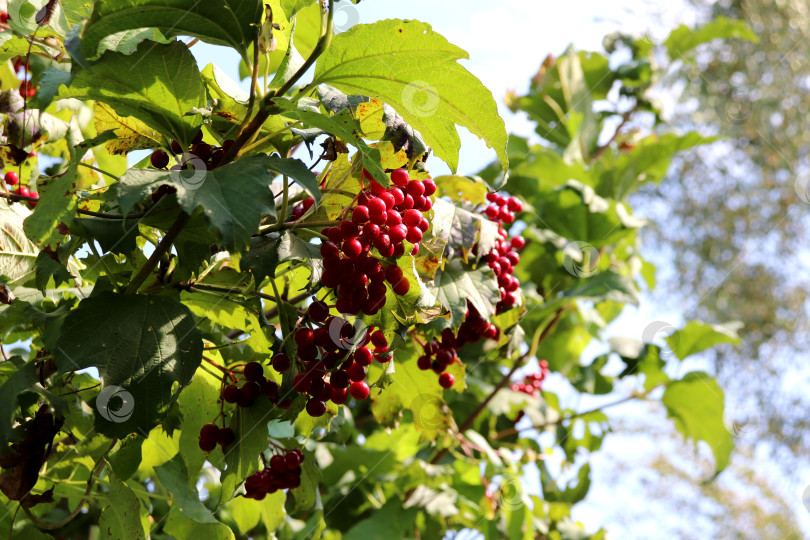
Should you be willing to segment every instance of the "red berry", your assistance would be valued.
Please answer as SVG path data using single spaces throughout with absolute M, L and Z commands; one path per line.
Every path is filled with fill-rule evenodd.
M 392 171 L 391 176 L 391 180 L 394 185 L 399 186 L 406 186 L 410 180 L 408 171 L 404 169 L 400 168 Z
M 280 373 L 282 373 L 286 371 L 290 368 L 291 364 L 290 358 L 286 354 L 282 353 L 278 353 L 273 357 L 272 364 L 274 370 Z
M 222 392 L 222 397 L 226 402 L 231 404 L 235 403 L 240 400 L 241 394 L 241 390 L 234 383 L 225 387 Z
M 351 259 L 355 259 L 362 253 L 363 247 L 359 240 L 356 238 L 351 238 L 344 241 L 341 247 L 344 254 Z
M 404 201 L 405 197 L 405 192 L 401 188 L 395 187 L 390 192 L 393 196 L 395 201 L 395 205 L 400 205 Z
M 178 141 L 174 140 L 172 140 L 170 144 L 170 148 L 173 153 L 175 154 L 179 154 L 183 153 L 183 150 Z
M 350 392 L 353 398 L 357 400 L 364 400 L 368 398 L 370 391 L 368 386 L 363 380 L 358 382 L 353 382 L 350 387 Z
M 485 214 L 489 219 L 494 220 L 498 218 L 500 210 L 499 210 L 497 206 L 493 205 L 489 205 L 485 210 Z
M 426 355 L 423 355 L 419 357 L 417 361 L 417 365 L 420 370 L 427 370 L 431 368 L 431 361 L 430 357 Z
M 380 194 L 378 198 L 384 203 L 387 210 L 389 210 L 393 208 L 395 204 L 395 199 L 392 193 L 388 192 L 383 192 L 385 193 Z
M 403 215 L 403 221 L 407 227 L 415 227 L 419 225 L 423 218 L 422 213 L 418 210 L 412 209 L 408 209 Z
M 360 205 L 354 208 L 352 216 L 352 220 L 354 223 L 361 224 L 366 223 L 369 219 L 370 212 L 368 207 Z
M 516 236 L 511 239 L 510 243 L 513 249 L 522 249 L 525 245 L 525 239 L 521 236 Z
M 427 198 L 432 195 L 437 191 L 437 187 L 433 179 L 427 179 L 422 182 L 425 188 L 424 194 Z
M 228 427 L 224 427 L 219 429 L 217 434 L 216 441 L 223 449 L 235 441 L 235 435 L 232 429 Z
M 512 223 L 515 218 L 513 213 L 509 211 L 506 207 L 502 207 L 499 212 L 499 218 L 502 222 L 507 223 Z
M 386 188 L 384 187 L 376 181 L 372 179 L 371 184 L 371 190 L 373 194 L 378 195 L 385 192 Z
M 325 402 L 315 398 L 311 398 L 306 405 L 306 410 L 309 415 L 313 417 L 319 417 L 323 415 L 326 411 L 326 406 Z
M 327 241 L 321 245 L 320 250 L 321 255 L 325 258 L 334 258 L 338 257 L 340 252 L 339 248 L 336 243 L 331 241 Z
M 318 300 L 314 300 L 308 308 L 308 313 L 310 317 L 313 321 L 319 322 L 323 322 L 328 317 L 329 313 L 329 309 L 327 305 L 323 302 Z
M 30 195 L 30 191 L 28 187 L 26 186 L 20 186 L 17 190 L 17 194 L 22 196 L 29 197 Z
M 243 399 L 245 403 L 252 403 L 261 395 L 262 391 L 261 386 L 255 382 L 251 381 L 247 381 L 242 385 L 241 390 L 241 394 Z
M 386 280 L 393 285 L 397 283 L 403 279 L 403 270 L 399 267 L 395 265 L 391 265 L 386 268 L 385 273 Z
M 13 171 L 9 171 L 5 173 L 5 175 L 4 179 L 7 184 L 13 186 L 13 185 L 17 185 L 19 182 L 19 178 L 17 172 Z
M 336 404 L 340 405 L 345 403 L 348 399 L 349 392 L 348 388 L 343 388 L 341 389 L 332 387 L 332 392 L 331 401 Z
M 343 370 L 338 370 L 330 374 L 330 385 L 334 388 L 342 389 L 347 388 L 350 383 L 349 375 Z
M 385 202 L 379 198 L 376 198 L 369 201 L 368 206 L 369 212 L 371 216 L 378 216 L 384 213 L 387 209 Z
M 486 200 L 493 203 L 497 201 L 498 197 L 497 193 L 491 192 L 490 192 L 486 194 Z
M 373 345 L 378 348 L 387 348 L 388 343 L 382 331 L 378 330 L 371 334 L 370 340 Z
M 367 366 L 371 364 L 373 360 L 373 356 L 371 350 L 366 347 L 359 347 L 354 353 L 354 361 L 358 364 L 362 366 Z
M 393 289 L 394 293 L 400 296 L 404 295 L 408 292 L 410 288 L 410 284 L 408 280 L 403 279 L 393 285 L 392 289 Z
M 406 188 L 408 194 L 412 196 L 414 199 L 418 196 L 422 196 L 425 192 L 425 186 L 421 181 L 415 180 L 410 182 L 409 182 Z
M 390 228 L 389 227 L 388 234 L 391 240 L 392 244 L 398 244 L 402 242 L 405 238 L 408 232 L 408 228 L 402 224 L 400 224 Z
M 314 340 L 314 333 L 311 329 L 304 327 L 296 329 L 294 337 L 295 341 L 299 346 L 311 345 Z
M 351 381 L 356 382 L 363 381 L 365 378 L 367 373 L 365 368 L 359 364 L 355 362 L 350 365 L 346 371 L 348 376 Z
M 523 207 L 521 201 L 514 197 L 510 197 L 507 202 L 507 207 L 510 211 L 514 212 L 518 212 L 522 211 Z
M 422 230 L 415 226 L 408 228 L 406 239 L 409 242 L 413 244 L 418 244 L 422 239 Z
M 244 375 L 247 380 L 256 382 L 260 380 L 264 376 L 263 367 L 257 362 L 250 362 L 245 365 L 243 371 Z
M 441 387 L 447 389 L 451 388 L 454 384 L 455 380 L 452 374 L 444 372 L 439 377 L 439 383 Z
M 0 13 L 0 22 L 3 22 L 1 23 L 6 24 L 7 23 L 9 19 L 8 14 L 4 12 L 5 13 Z
M 158 149 L 151 154 L 150 159 L 152 166 L 156 168 L 161 169 L 165 168 L 169 163 L 169 157 L 167 153 L 163 150 Z

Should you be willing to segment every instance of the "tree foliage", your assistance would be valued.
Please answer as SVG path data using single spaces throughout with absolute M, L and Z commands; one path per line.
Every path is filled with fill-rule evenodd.
M 694 134 L 650 133 L 633 145 L 609 127 L 655 109 L 645 94 L 657 72 L 636 56 L 614 65 L 602 53 L 570 51 L 545 61 L 526 95 L 508 101 L 535 121 L 543 145 L 507 136 L 490 92 L 457 61 L 467 55 L 421 22 L 388 19 L 333 36 L 333 1 L 224 2 L 98 0 L 91 8 L 84 2 L 50 2 L 39 12 L 13 11 L 5 43 L 30 42 L 30 66 L 17 48 L 2 71 L 4 192 L 0 216 L 0 340 L 15 346 L 0 364 L 0 498 L 8 510 L 1 523 L 14 537 L 209 538 L 437 538 L 451 531 L 475 529 L 488 538 L 605 538 L 605 531 L 589 532 L 571 518 L 571 508 L 587 496 L 591 472 L 588 454 L 598 451 L 611 426 L 603 409 L 632 399 L 661 401 L 685 439 L 712 447 L 716 474 L 728 465 L 733 439 L 722 423 L 723 393 L 711 375 L 679 372 L 681 360 L 717 344 L 738 342 L 732 330 L 693 321 L 663 340 L 653 332 L 609 343 L 610 351 L 591 359 L 582 353 L 654 280 L 654 267 L 642 257 L 640 231 L 646 222 L 634 215 L 627 197 L 649 182 L 661 182 L 673 153 L 705 142 Z M 431 178 L 426 163 L 431 152 L 456 170 L 459 125 L 491 145 L 498 159 L 478 175 Z M 251 92 L 246 95 L 214 65 L 199 70 L 179 34 L 237 50 L 248 70 Z M 631 392 L 590 411 L 566 406 L 571 397 L 619 392 Z M 532 463 L 539 473 L 541 493 L 530 493 L 523 484 Z M 123 157 L 146 147 L 157 150 L 130 168 Z M 706 40 L 680 28 L 667 43 Z M 712 31 L 722 38 L 746 34 L 743 26 Z M 559 393 L 542 387 L 549 369 Z M 313 64 L 314 81 L 296 87 Z

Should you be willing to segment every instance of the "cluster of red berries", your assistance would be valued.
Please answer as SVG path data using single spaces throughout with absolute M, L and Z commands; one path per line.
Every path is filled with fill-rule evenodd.
M 243 369 L 243 373 L 245 380 L 240 387 L 235 382 L 223 387 L 221 394 L 223 400 L 230 404 L 235 404 L 239 407 L 243 408 L 252 406 L 263 394 L 273 403 L 277 403 L 279 399 L 279 386 L 275 381 L 268 379 L 264 376 L 263 368 L 261 364 L 257 362 L 248 362 Z
M 381 331 L 369 331 L 358 335 L 358 330 L 342 317 L 329 317 L 329 308 L 323 301 L 314 300 L 308 308 L 309 325 L 303 325 L 295 330 L 293 337 L 297 346 L 298 359 L 302 368 L 293 379 L 293 387 L 296 392 L 310 396 L 306 405 L 307 413 L 314 417 L 322 416 L 326 410 L 326 402 L 330 401 L 339 405 L 345 403 L 350 395 L 356 400 L 367 399 L 371 390 L 366 382 L 367 368 L 375 359 L 381 363 L 388 362 L 388 342 Z M 283 352 L 273 356 L 272 367 L 281 374 L 287 372 L 292 366 L 291 358 Z M 355 346 L 354 352 L 348 352 Z M 374 347 L 373 352 L 369 345 Z
M 307 197 L 298 204 L 294 206 L 291 215 L 292 220 L 296 221 L 302 217 L 314 204 L 314 197 Z
M 522 211 L 522 203 L 514 197 L 506 198 L 495 193 L 487 193 L 487 199 L 491 204 L 483 211 L 489 219 L 498 222 L 500 238 L 493 249 L 485 256 L 485 260 L 495 273 L 501 293 L 501 300 L 496 306 L 496 312 L 500 313 L 512 307 L 519 301 L 515 293 L 520 285 L 519 281 L 513 274 L 514 268 L 520 261 L 518 251 L 526 245 L 523 236 L 516 236 L 510 239 L 507 231 L 502 225 L 514 222 L 514 213 Z
M 525 376 L 523 382 L 515 382 L 510 385 L 510 390 L 524 393 L 533 397 L 539 397 L 539 393 L 542 388 L 542 383 L 548 373 L 548 364 L 546 360 L 540 360 L 539 363 L 540 371 L 536 373 Z
M 304 453 L 298 449 L 294 449 L 287 451 L 282 449 L 283 453 L 273 455 L 265 468 L 249 476 L 245 481 L 246 498 L 261 500 L 267 495 L 282 489 L 292 489 L 301 485 L 301 464 L 304 460 Z
M 226 153 L 234 143 L 233 139 L 225 140 L 221 146 L 213 146 L 203 141 L 203 134 L 200 130 L 193 140 L 188 152 L 184 153 L 180 143 L 173 139 L 170 144 L 170 151 L 176 156 L 180 156 L 180 162 L 172 166 L 169 170 L 178 170 L 200 168 L 201 162 L 208 171 L 217 167 Z M 151 154 L 150 161 L 155 168 L 164 169 L 169 165 L 170 157 L 166 150 L 158 149 Z
M 15 189 L 10 189 L 12 193 L 18 195 L 35 199 L 39 199 L 39 195 L 37 192 L 33 192 L 26 186 L 20 185 L 18 172 L 12 171 L 7 171 L 4 176 L 4 180 L 9 188 L 13 188 L 13 186 L 19 186 Z M 33 201 L 28 201 L 28 203 L 31 207 L 35 207 L 37 203 Z
M 419 244 L 430 225 L 423 213 L 433 208 L 430 196 L 436 192 L 436 186 L 432 179 L 422 181 L 409 179 L 409 173 L 404 169 L 397 169 L 391 172 L 392 188 L 386 189 L 372 179 L 368 188 L 360 192 L 350 218 L 344 220 L 337 226 L 325 228 L 322 233 L 329 239 L 321 245 L 324 269 L 321 281 L 326 288 L 336 289 L 337 297 L 336 308 L 340 313 L 357 315 L 361 311 L 369 316 L 376 313 L 385 305 L 386 281 L 396 295 L 404 295 L 410 290 L 410 283 L 403 275 L 402 269 L 392 263 L 384 267 L 371 251 L 373 247 L 380 258 L 399 257 L 405 254 L 404 240 L 414 245 L 410 255 L 415 255 L 419 250 Z
M 38 85 L 34 85 L 30 79 L 30 63 L 24 56 L 17 56 L 12 61 L 14 75 L 18 75 L 23 79 L 18 89 L 19 92 L 22 97 L 33 98 L 36 94 Z M 8 15 L 0 12 L 0 22 L 5 23 L 8 19 Z M 4 14 L 6 19 L 5 21 L 3 20 Z
M 439 374 L 439 385 L 446 389 L 452 387 L 455 381 L 453 375 L 444 371 L 457 360 L 457 351 L 468 343 L 478 342 L 481 338 L 488 339 L 497 339 L 499 335 L 499 329 L 493 324 L 487 322 L 472 304 L 468 302 L 468 307 L 464 321 L 455 335 L 450 328 L 444 329 L 441 334 L 441 339 L 436 339 L 423 345 L 424 353 L 417 359 L 417 366 L 422 370 L 430 369 Z
M 221 397 L 224 402 L 235 404 L 239 407 L 250 407 L 264 394 L 272 403 L 277 403 L 279 399 L 279 385 L 275 382 L 264 377 L 263 368 L 258 362 L 250 362 L 244 366 L 242 373 L 245 379 L 240 387 L 233 371 L 229 373 L 234 382 L 223 387 L 221 393 Z M 211 452 L 219 443 L 223 448 L 234 441 L 233 431 L 228 427 L 218 428 L 212 422 L 201 427 L 199 445 L 204 452 Z
M 224 449 L 236 439 L 233 430 L 228 427 L 219 427 L 213 423 L 209 423 L 202 426 L 200 433 L 199 446 L 202 451 L 206 452 L 210 452 L 214 450 L 218 444 Z

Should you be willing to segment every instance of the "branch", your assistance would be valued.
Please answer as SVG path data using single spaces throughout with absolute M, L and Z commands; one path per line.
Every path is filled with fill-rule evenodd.
M 238 135 L 234 144 L 223 157 L 221 164 L 226 164 L 236 158 L 242 148 L 251 140 L 271 114 L 273 99 L 282 95 L 303 76 L 330 44 L 333 33 L 332 23 L 333 19 L 333 8 L 334 0 L 329 0 L 328 12 L 321 22 L 321 31 L 319 39 L 313 51 L 304 63 L 289 80 L 272 94 L 268 93 L 263 99 L 259 110 L 253 119 Z
M 49 523 L 40 521 L 37 517 L 32 514 L 29 508 L 22 506 L 23 510 L 31 521 L 38 527 L 45 530 L 55 530 L 63 527 L 78 515 L 81 511 L 84 505 L 101 470 L 100 466 L 108 454 L 114 447 L 119 440 L 113 439 L 111 444 L 103 454 L 99 457 L 94 466 L 90 476 L 87 481 L 87 487 L 85 491 L 84 496 L 73 511 L 60 521 L 55 523 Z
M 590 157 L 589 161 L 594 161 L 600 157 L 618 137 L 620 134 L 621 130 L 630 119 L 633 113 L 636 112 L 638 106 L 637 103 L 634 107 L 622 114 L 622 119 L 611 138 L 603 145 L 597 148 Z
M 129 284 L 125 290 L 126 295 L 136 293 L 140 287 L 159 263 L 164 254 L 168 253 L 174 241 L 175 241 L 190 218 L 189 214 L 182 213 L 171 226 L 150 257 Z
M 264 233 L 272 232 L 284 229 L 318 227 L 331 227 L 339 224 L 340 220 L 334 220 L 330 221 L 297 222 L 278 223 L 273 225 L 265 226 L 264 228 L 260 228 L 261 233 L 266 234 Z
M 287 303 L 292 304 L 296 304 L 304 300 L 310 296 L 310 293 L 302 293 L 288 300 Z M 278 315 L 278 305 L 276 305 L 264 312 L 264 316 L 266 319 L 270 319 Z M 237 329 L 235 329 L 226 334 L 227 338 L 232 340 L 237 338 L 245 333 L 245 331 Z
M 115 220 L 136 219 L 145 216 L 145 213 L 128 215 L 98 212 L 78 208 L 76 213 L 89 216 Z M 38 203 L 39 199 L 33 197 L 14 194 L 8 194 L 0 192 L 0 198 L 6 198 L 13 202 L 29 202 Z
M 641 399 L 645 397 L 654 389 L 659 387 L 655 387 L 642 393 L 635 393 L 610 403 L 598 407 L 564 416 L 552 421 L 543 422 L 521 429 L 514 427 L 498 432 L 493 436 L 489 437 L 490 440 L 495 440 L 517 434 L 522 431 L 535 430 L 539 430 L 549 426 L 561 424 L 563 422 L 588 415 L 609 408 L 637 399 Z
M 499 391 L 508 385 L 512 376 L 522 365 L 530 355 L 526 354 L 518 357 L 510 370 L 501 380 L 490 393 L 462 423 L 458 428 L 458 433 L 463 433 L 472 426 L 475 420 Z M 566 307 L 560 307 L 554 314 L 549 323 L 540 335 L 538 342 L 539 343 L 545 340 L 559 321 Z M 449 447 L 446 447 L 441 450 L 430 460 L 429 464 L 437 464 L 449 451 Z

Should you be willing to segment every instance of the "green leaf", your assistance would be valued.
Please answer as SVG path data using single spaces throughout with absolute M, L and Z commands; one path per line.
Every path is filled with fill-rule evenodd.
M 35 385 L 38 381 L 35 362 L 30 362 L 17 368 L 12 362 L 4 362 L 3 366 L 13 370 L 12 374 L 0 385 L 0 448 L 5 448 L 8 441 L 12 433 L 12 423 L 14 415 L 18 408 L 18 398 L 21 394 Z
M 667 387 L 662 397 L 662 403 L 666 406 L 668 415 L 672 418 L 677 428 L 685 437 L 706 442 L 713 452 L 717 472 L 722 471 L 728 464 L 733 445 L 733 436 L 726 428 L 723 421 L 724 405 L 724 394 L 714 378 L 702 372 L 690 372 L 680 380 L 671 382 Z
M 570 298 L 580 298 L 592 301 L 597 303 L 607 300 L 620 303 L 629 303 L 638 306 L 638 291 L 632 279 L 613 270 L 608 270 L 580 280 L 579 284 L 565 291 L 564 296 Z
M 107 142 L 105 147 L 112 155 L 125 154 L 132 150 L 149 149 L 168 145 L 164 137 L 158 132 L 136 118 L 119 116 L 110 106 L 104 103 L 97 102 L 94 109 L 94 125 L 98 133 L 102 133 L 111 129 L 117 138 Z
M 92 217 L 74 219 L 70 232 L 89 239 L 97 240 L 103 252 L 108 252 L 125 255 L 130 253 L 137 248 L 136 240 L 139 233 L 137 220 L 114 220 Z
M 307 7 L 312 4 L 315 0 L 281 0 L 281 5 L 288 19 L 292 19 L 299 11 Z
M 123 440 L 117 449 L 109 456 L 108 460 L 114 472 L 118 478 L 124 481 L 131 477 L 138 469 L 138 467 L 142 460 L 142 449 L 145 439 L 139 435 L 134 436 L 130 436 Z
M 450 43 L 427 24 L 418 21 L 385 20 L 374 23 L 358 25 L 334 37 L 329 48 L 318 60 L 312 84 L 329 84 L 348 94 L 359 94 L 379 99 L 394 107 L 407 123 L 422 134 L 437 156 L 447 162 L 453 172 L 457 169 L 460 142 L 456 125 L 463 126 L 497 151 L 503 170 L 508 168 L 506 149 L 507 137 L 503 121 L 498 115 L 496 104 L 491 94 L 478 79 L 456 61 L 468 57 L 466 52 Z
M 220 395 L 220 381 L 201 368 L 195 374 L 191 383 L 179 396 L 178 403 L 183 420 L 179 443 L 179 449 L 189 475 L 196 477 L 201 469 L 206 459 L 217 466 L 223 458 L 219 447 L 211 453 L 203 452 L 199 447 L 199 433 L 203 425 L 212 421 L 220 411 L 219 401 Z
M 623 204 L 596 195 L 594 189 L 577 181 L 570 180 L 553 192 L 544 196 L 544 200 L 537 205 L 538 213 L 544 226 L 569 240 L 586 242 L 597 248 L 611 244 L 631 233 L 645 222 L 631 218 Z
M 684 328 L 677 330 L 665 338 L 670 348 L 677 358 L 681 360 L 719 344 L 741 344 L 737 331 L 741 325 L 737 323 L 731 323 L 724 325 L 709 324 L 701 321 L 689 321 Z
M 167 44 L 174 40 L 166 39 L 160 31 L 154 28 L 135 28 L 137 29 L 126 30 L 109 35 L 100 41 L 97 50 L 93 55 L 94 57 L 99 54 L 108 51 L 118 52 L 124 54 L 131 54 L 135 52 L 140 44 L 145 41 L 156 43 Z
M 199 523 L 218 523 L 212 512 L 200 501 L 196 486 L 197 475 L 190 479 L 182 454 L 178 453 L 174 458 L 155 468 L 155 472 L 160 482 L 173 496 L 173 500 L 183 515 Z M 186 426 L 184 422 L 184 431 Z
M 9 203 L 4 197 L 0 202 L 0 275 L 5 275 L 11 280 L 16 280 L 27 274 L 33 270 L 39 251 L 35 244 L 28 239 L 24 230 L 24 220 L 32 213 L 21 203 Z
M 742 20 L 729 19 L 719 15 L 716 19 L 694 29 L 682 25 L 672 31 L 664 42 L 669 56 L 672 60 L 677 60 L 682 58 L 684 54 L 699 45 L 717 39 L 737 38 L 758 44 L 759 39 L 748 23 Z
M 140 517 L 140 503 L 134 492 L 111 472 L 108 476 L 110 490 L 106 495 L 106 499 L 109 504 L 100 513 L 98 525 L 100 538 L 106 538 L 119 539 L 124 538 L 136 540 L 145 539 L 146 537 Z
M 82 50 L 88 58 L 95 54 L 102 39 L 107 36 L 125 30 L 153 27 L 160 29 L 165 37 L 193 36 L 212 44 L 235 48 L 245 59 L 248 44 L 252 41 L 256 33 L 254 25 L 260 25 L 262 17 L 262 3 L 258 0 L 224 0 L 220 2 L 207 2 L 196 0 L 117 0 L 96 2 L 94 10 L 84 29 L 82 44 Z
M 36 260 L 35 277 L 35 283 L 37 288 L 44 293 L 48 286 L 50 279 L 53 278 L 54 288 L 58 287 L 62 283 L 69 283 L 72 278 L 71 274 L 62 264 L 55 260 L 48 254 L 41 251 Z
M 95 401 L 97 431 L 110 437 L 121 437 L 133 432 L 144 433 L 160 422 L 162 416 L 167 410 L 176 392 L 188 385 L 201 361 L 202 341 L 190 311 L 176 300 L 166 296 L 122 295 L 104 293 L 85 299 L 65 318 L 54 354 L 58 371 L 63 374 L 91 367 L 98 368 L 104 387 L 99 395 L 107 400 Z
M 60 87 L 58 98 L 71 98 L 100 101 L 110 105 L 119 116 L 137 118 L 169 139 L 177 139 L 183 147 L 188 145 L 200 129 L 202 122 L 200 115 L 186 115 L 194 108 L 204 108 L 207 103 L 205 87 L 192 54 L 183 42 L 174 42 L 167 45 L 142 43 L 135 54 L 128 55 L 110 52 L 104 54 L 98 61 L 83 69 L 74 64 L 75 74 L 69 86 Z
M 78 208 L 78 201 L 76 193 L 80 179 L 78 172 L 78 164 L 72 164 L 63 175 L 42 179 L 39 185 L 40 193 L 40 198 L 32 215 L 25 219 L 24 228 L 29 239 L 42 248 L 54 248 L 61 242 L 65 240 L 66 235 Z
M 491 269 L 485 265 L 472 269 L 465 265 L 458 259 L 451 259 L 443 269 L 437 271 L 434 280 L 435 288 L 434 293 L 441 306 L 450 311 L 451 319 L 451 327 L 456 330 L 464 323 L 468 300 L 486 320 L 495 314 L 495 304 L 500 297 L 498 284 Z
M 268 354 L 272 344 L 272 338 L 266 335 L 260 321 L 262 306 L 258 300 L 243 300 L 237 293 L 246 288 L 245 276 L 236 272 L 232 269 L 224 269 L 220 272 L 209 274 L 197 283 L 228 287 L 235 293 L 232 298 L 223 292 L 205 291 L 185 292 L 181 293 L 181 301 L 196 315 L 222 327 L 225 331 L 233 329 L 238 329 L 250 334 L 250 338 L 246 341 L 247 346 L 259 354 Z
M 709 144 L 718 138 L 704 136 L 696 132 L 689 132 L 682 135 L 667 133 L 660 135 L 652 135 L 642 140 L 629 152 L 621 154 L 616 160 L 615 164 L 601 173 L 596 191 L 601 195 L 621 200 L 644 184 L 650 182 L 660 183 L 669 169 L 672 158 L 676 153 L 704 144 Z M 580 176 L 568 176 L 576 178 Z
M 317 498 L 318 485 L 320 478 L 320 472 L 315 463 L 315 455 L 306 451 L 304 460 L 301 466 L 301 485 L 291 491 L 295 499 L 295 514 L 310 510 L 315 506 Z
M 359 522 L 355 525 L 343 536 L 343 540 L 388 540 L 394 538 L 406 538 L 406 531 L 413 531 L 419 510 L 413 507 L 405 509 L 402 501 L 395 497 L 387 501 L 383 507 L 373 513 L 370 517 Z
M 466 260 L 468 254 L 474 245 L 478 245 L 477 252 L 478 256 L 489 253 L 500 238 L 498 231 L 498 225 L 477 213 L 472 212 L 453 203 L 437 198 L 433 206 L 433 215 L 429 237 L 437 238 L 447 243 L 445 258 L 453 258 L 457 252 Z
M 172 507 L 167 517 L 163 528 L 163 532 L 170 535 L 175 538 L 189 539 L 196 538 L 208 540 L 235 540 L 234 534 L 229 527 L 221 523 L 199 523 L 192 520 L 183 515 L 181 511 L 176 507 Z
M 270 187 L 272 178 L 268 170 L 289 174 L 312 175 L 298 159 L 284 159 L 274 156 L 255 155 L 243 158 L 211 171 L 197 170 L 167 172 L 153 169 L 131 169 L 120 178 L 117 188 L 118 199 L 124 213 L 129 212 L 136 202 L 144 198 L 163 183 L 176 188 L 178 202 L 183 210 L 190 214 L 201 207 L 210 226 L 220 233 L 226 246 L 233 251 L 248 245 L 252 234 L 257 233 L 261 217 L 266 215 L 275 216 L 275 199 Z
M 259 470 L 259 454 L 268 447 L 268 430 L 267 425 L 274 407 L 267 399 L 261 399 L 250 408 L 237 408 L 229 425 L 235 433 L 235 441 L 225 449 L 225 460 L 226 468 L 222 475 L 222 491 L 219 503 L 220 507 L 231 499 L 238 485 L 248 476 Z

